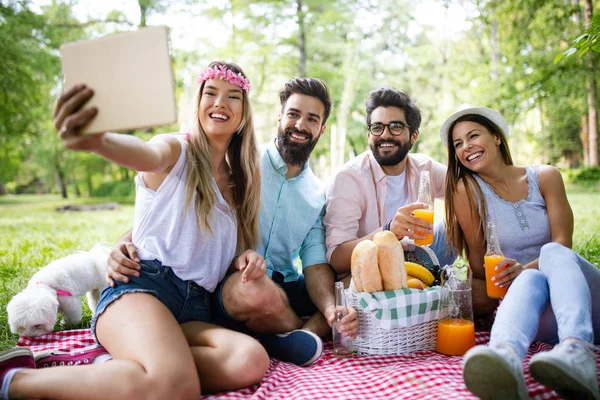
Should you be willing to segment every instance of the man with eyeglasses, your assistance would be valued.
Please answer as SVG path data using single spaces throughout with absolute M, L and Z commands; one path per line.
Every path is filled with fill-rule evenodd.
M 385 229 L 391 230 L 398 238 L 426 238 L 414 232 L 434 233 L 434 241 L 431 248 L 436 254 L 442 266 L 453 262 L 455 255 L 446 249 L 444 224 L 440 223 L 436 227 L 412 215 L 413 210 L 426 207 L 417 201 L 420 172 L 429 170 L 433 197 L 443 199 L 445 182 L 446 166 L 425 155 L 409 152 L 419 136 L 421 113 L 410 97 L 404 92 L 391 88 L 382 88 L 371 92 L 365 104 L 370 149 L 346 163 L 331 181 L 327 191 L 326 212 L 324 220 L 326 231 L 327 258 L 334 269 L 340 274 L 350 272 L 352 250 L 363 239 L 373 239 L 374 234 Z M 431 260 L 421 249 L 407 248 L 415 252 L 411 255 L 418 260 Z

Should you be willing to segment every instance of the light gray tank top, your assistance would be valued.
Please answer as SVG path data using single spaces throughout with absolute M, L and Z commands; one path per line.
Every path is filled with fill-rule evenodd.
M 496 222 L 501 250 L 505 257 L 514 259 L 524 265 L 538 258 L 542 246 L 551 241 L 551 233 L 545 200 L 541 194 L 539 186 L 539 166 L 526 166 L 528 187 L 528 193 L 527 200 L 523 200 L 513 203 L 500 198 L 487 183 L 476 174 L 474 176 L 481 188 L 486 201 L 488 219 Z

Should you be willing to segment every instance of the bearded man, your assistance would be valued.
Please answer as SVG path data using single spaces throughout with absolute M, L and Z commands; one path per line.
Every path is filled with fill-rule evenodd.
M 313 78 L 294 78 L 287 82 L 280 92 L 281 113 L 278 118 L 278 135 L 273 141 L 261 147 L 261 182 L 260 239 L 256 250 L 266 260 L 267 274 L 261 278 L 244 283 L 242 271 L 238 271 L 227 277 L 215 290 L 214 303 L 216 323 L 232 329 L 248 333 L 271 334 L 258 336 L 270 356 L 302 366 L 310 365 L 320 357 L 322 350 L 322 336 L 329 334 L 335 317 L 334 290 L 335 274 L 327 262 L 323 221 L 325 206 L 325 187 L 312 171 L 308 162 L 311 152 L 325 132 L 327 119 L 332 105 L 327 86 L 320 80 Z M 355 337 L 358 332 L 357 312 L 350 307 L 348 316 L 342 321 L 341 330 L 348 336 Z M 295 263 L 299 257 L 302 268 L 300 273 Z
M 256 250 L 266 263 L 266 274 L 257 279 L 247 280 L 243 272 L 233 269 L 216 288 L 211 299 L 213 323 L 257 337 L 271 357 L 301 366 L 308 366 L 320 358 L 323 349 L 322 336 L 329 335 L 335 316 L 334 283 L 335 275 L 326 259 L 325 232 L 323 221 L 325 206 L 325 186 L 313 173 L 308 162 L 311 153 L 320 138 L 324 135 L 332 104 L 327 86 L 320 80 L 313 78 L 293 78 L 285 84 L 279 95 L 282 109 L 278 119 L 278 133 L 276 139 L 261 147 L 261 176 L 260 237 Z M 130 232 L 121 238 L 111 252 L 108 265 L 108 274 L 113 279 L 122 281 L 137 271 L 136 250 L 132 245 Z M 341 322 L 340 329 L 345 336 L 356 337 L 358 330 L 357 312 L 350 306 L 348 314 Z M 302 268 L 301 273 L 295 263 L 298 257 Z
M 426 238 L 419 233 L 434 233 L 434 241 L 431 247 L 442 265 L 451 264 L 456 255 L 447 249 L 444 222 L 435 226 L 414 216 L 413 211 L 426 206 L 417 202 L 421 171 L 429 171 L 433 198 L 443 199 L 445 186 L 446 166 L 425 155 L 409 152 L 418 138 L 421 121 L 421 112 L 414 102 L 405 92 L 392 88 L 382 88 L 371 92 L 365 103 L 368 141 L 370 149 L 346 163 L 331 181 L 327 191 L 326 215 L 324 219 L 326 230 L 327 258 L 334 269 L 341 274 L 349 272 L 352 251 L 360 241 L 373 238 L 376 233 L 385 229 L 390 230 L 400 239 L 405 237 L 421 239 Z M 417 260 L 427 255 L 420 249 L 409 248 Z
M 419 136 L 421 113 L 413 100 L 404 92 L 391 88 L 381 88 L 370 93 L 365 103 L 369 145 L 370 149 L 349 161 L 331 181 L 327 189 L 326 214 L 324 220 L 326 231 L 327 259 L 338 274 L 349 274 L 352 250 L 360 241 L 373 238 L 376 233 L 384 229 L 392 231 L 399 240 L 405 237 L 425 239 L 420 233 L 434 233 L 434 240 L 430 247 L 436 255 L 442 267 L 453 263 L 457 252 L 446 244 L 445 225 L 443 220 L 435 226 L 413 215 L 414 210 L 424 208 L 424 204 L 418 202 L 418 190 L 421 171 L 429 171 L 433 198 L 444 199 L 446 167 L 426 155 L 409 152 Z M 486 296 L 485 280 L 473 279 L 473 308 L 476 316 L 490 315 L 497 306 L 498 302 Z M 408 246 L 405 250 L 405 257 L 416 262 L 430 261 L 429 257 L 422 249 Z M 344 282 L 349 283 L 349 275 Z

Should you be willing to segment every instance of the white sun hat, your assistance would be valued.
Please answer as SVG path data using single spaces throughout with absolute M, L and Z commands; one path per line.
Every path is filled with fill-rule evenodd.
M 459 110 L 446 119 L 440 130 L 440 137 L 443 144 L 447 145 L 448 132 L 453 123 L 458 119 L 466 115 L 479 115 L 487 119 L 497 126 L 504 134 L 504 135 L 508 137 L 509 129 L 504 119 L 496 110 L 485 107 L 476 107 L 466 104 L 461 106 Z

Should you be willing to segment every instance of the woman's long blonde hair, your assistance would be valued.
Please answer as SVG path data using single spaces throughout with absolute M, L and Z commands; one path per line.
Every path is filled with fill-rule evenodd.
M 243 112 L 241 124 L 231 139 L 227 152 L 226 160 L 229 165 L 234 196 L 234 207 L 238 224 L 237 236 L 238 240 L 237 247 L 238 253 L 246 249 L 255 248 L 259 233 L 258 218 L 260 202 L 260 171 L 259 158 L 253 122 L 251 105 L 247 93 L 243 90 Z M 195 193 L 196 195 L 194 206 L 200 228 L 212 232 L 208 220 L 210 214 L 217 200 L 216 194 L 211 183 L 213 178 L 213 165 L 212 152 L 205 133 L 199 122 L 198 113 L 201 98 L 205 82 L 203 82 L 196 95 L 190 128 L 191 134 L 187 156 L 187 169 L 186 204 L 190 204 Z M 224 66 L 236 74 L 240 73 L 246 77 L 241 68 L 236 64 L 222 61 L 211 62 L 209 67 L 215 67 Z
M 499 146 L 502 158 L 506 165 L 514 165 L 510 151 L 507 142 L 505 133 L 492 122 L 485 117 L 475 114 L 468 114 L 457 119 L 450 127 L 448 131 L 447 143 L 448 165 L 445 183 L 445 202 L 446 232 L 448 244 L 453 246 L 458 250 L 458 254 L 463 254 L 464 251 L 468 258 L 469 251 L 465 235 L 460 226 L 457 220 L 455 212 L 454 195 L 457 191 L 458 184 L 462 181 L 468 197 L 468 206 L 470 210 L 478 210 L 482 229 L 473 232 L 474 238 L 481 232 L 485 233 L 486 229 L 485 222 L 487 219 L 487 205 L 480 186 L 474 177 L 474 172 L 470 170 L 461 164 L 457 157 L 452 138 L 452 132 L 457 123 L 465 121 L 469 121 L 477 123 L 485 127 L 492 135 L 496 135 L 501 141 Z M 478 206 L 477 199 L 479 199 L 479 208 Z

